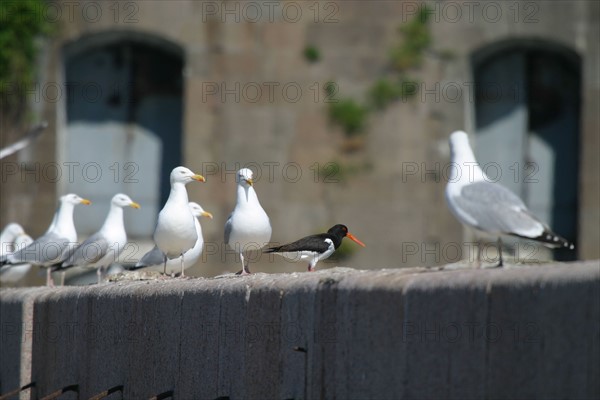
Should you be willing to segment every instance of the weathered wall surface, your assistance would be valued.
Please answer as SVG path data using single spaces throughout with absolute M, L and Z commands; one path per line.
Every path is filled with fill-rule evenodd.
M 0 392 L 5 393 L 33 379 L 39 397 L 71 384 L 80 384 L 81 399 L 122 384 L 125 398 L 147 398 L 172 389 L 176 399 L 254 398 L 259 399 L 341 398 L 345 399 L 386 398 L 599 398 L 600 390 L 600 263 L 596 262 L 515 267 L 501 270 L 428 271 L 421 269 L 362 271 L 339 268 L 309 273 L 123 283 L 84 287 L 13 289 L 0 291 L 2 339 L 0 349 Z

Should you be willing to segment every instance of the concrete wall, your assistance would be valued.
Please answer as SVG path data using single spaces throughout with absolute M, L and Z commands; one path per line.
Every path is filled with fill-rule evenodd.
M 600 265 L 598 261 L 579 263 L 512 267 L 507 269 L 438 271 L 415 269 L 368 271 L 338 268 L 316 272 L 202 279 L 115 283 L 88 287 L 5 289 L 0 292 L 2 339 L 0 349 L 0 394 L 33 380 L 39 397 L 71 384 L 79 384 L 81 399 L 118 385 L 124 386 L 124 398 L 146 398 L 172 389 L 176 399 L 215 399 L 220 397 L 257 399 L 326 398 L 353 399 L 378 398 L 600 398 Z

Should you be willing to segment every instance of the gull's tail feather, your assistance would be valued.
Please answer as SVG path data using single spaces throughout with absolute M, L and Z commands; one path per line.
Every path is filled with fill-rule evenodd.
M 561 248 L 572 250 L 575 248 L 575 244 L 571 242 L 557 234 L 548 228 L 545 228 L 541 235 L 534 237 L 530 237 L 519 235 L 514 235 L 526 239 L 530 239 L 538 242 L 548 247 L 556 249 Z

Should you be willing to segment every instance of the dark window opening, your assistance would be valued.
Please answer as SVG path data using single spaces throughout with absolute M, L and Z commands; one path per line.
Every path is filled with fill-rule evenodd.
M 577 58 L 549 48 L 518 45 L 495 53 L 475 65 L 475 117 L 477 136 L 476 153 L 482 164 L 498 162 L 502 168 L 501 182 L 521 196 L 533 213 L 549 224 L 554 231 L 573 242 L 577 242 L 580 90 L 580 64 Z M 574 260 L 577 252 L 560 249 L 553 252 L 556 260 Z

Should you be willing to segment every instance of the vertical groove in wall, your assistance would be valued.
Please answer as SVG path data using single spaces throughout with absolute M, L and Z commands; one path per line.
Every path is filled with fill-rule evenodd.
M 31 362 L 32 358 L 32 343 L 34 324 L 33 325 L 34 302 L 35 296 L 25 296 L 22 308 L 22 321 L 21 344 L 20 376 L 20 386 L 22 387 L 32 381 L 32 366 Z M 26 399 L 27 391 L 19 397 L 22 399 Z M 34 398 L 35 388 L 31 389 L 32 395 L 31 397 Z

